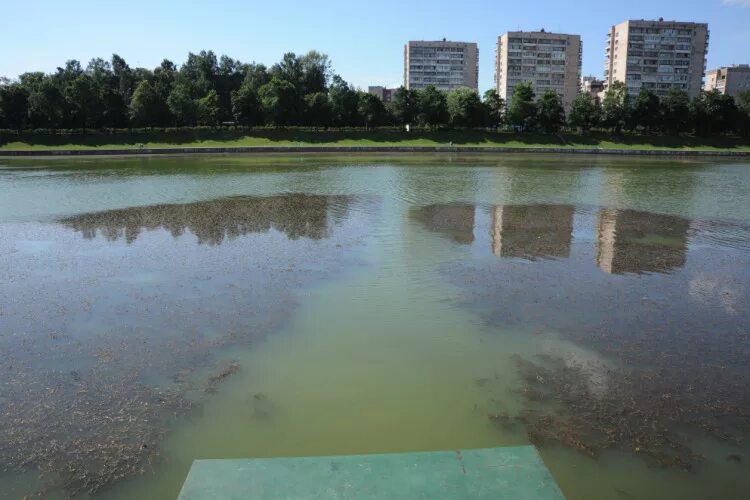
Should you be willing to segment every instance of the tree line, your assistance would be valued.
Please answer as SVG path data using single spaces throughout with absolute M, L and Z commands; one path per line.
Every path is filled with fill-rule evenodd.
M 537 97 L 530 83 L 518 84 L 508 106 L 493 89 L 481 95 L 466 87 L 444 92 L 430 86 L 420 90 L 399 88 L 387 105 L 377 97 L 355 88 L 334 72 L 327 56 L 313 50 L 302 56 L 287 52 L 280 62 L 268 67 L 262 64 L 240 62 L 225 55 L 218 57 L 210 50 L 190 55 L 181 67 L 166 59 L 156 69 L 132 68 L 117 54 L 108 61 L 95 57 L 85 67 L 73 59 L 52 73 L 32 72 L 22 74 L 14 81 L 0 78 L 0 129 L 97 129 L 143 127 L 183 127 L 233 124 L 248 126 L 369 127 L 411 124 L 435 129 L 449 127 L 476 128 L 484 127 L 556 133 L 564 129 L 576 129 L 585 133 L 592 129 L 608 129 L 618 133 L 624 130 L 668 134 L 691 133 L 703 135 L 740 133 L 746 135 L 750 129 L 750 91 L 735 99 L 716 92 L 703 92 L 692 101 L 685 92 L 673 88 L 663 99 L 646 89 L 634 98 L 628 95 L 624 84 L 617 82 L 612 85 L 601 103 L 589 94 L 578 94 L 567 116 L 560 96 L 551 90 Z

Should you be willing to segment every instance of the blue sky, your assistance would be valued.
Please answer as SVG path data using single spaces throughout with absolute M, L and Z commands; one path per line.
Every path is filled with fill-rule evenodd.
M 602 0 L 553 1 L 459 0 L 300 1 L 268 0 L 159 1 L 153 0 L 106 1 L 4 0 L 0 13 L 0 76 L 14 77 L 23 72 L 35 70 L 52 71 L 69 59 L 77 59 L 85 63 L 93 57 L 109 58 L 113 52 L 123 56 L 131 66 L 155 67 L 166 57 L 181 65 L 189 51 L 212 49 L 243 61 L 273 64 L 287 51 L 302 53 L 314 48 L 330 55 L 335 70 L 348 81 L 363 88 L 370 84 L 398 85 L 402 84 L 403 44 L 408 40 L 447 39 L 478 42 L 480 50 L 480 90 L 491 88 L 494 71 L 494 50 L 497 36 L 508 30 L 545 30 L 582 35 L 584 46 L 583 73 L 602 75 L 605 36 L 609 26 L 627 19 L 656 18 L 708 22 L 711 33 L 708 61 L 709 68 L 734 63 L 750 63 L 750 0 L 629 0 L 609 3 Z

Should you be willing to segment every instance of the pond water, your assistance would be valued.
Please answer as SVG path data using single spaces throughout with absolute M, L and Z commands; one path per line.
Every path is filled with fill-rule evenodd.
M 181 157 L 0 160 L 0 498 L 19 498 L 39 492 L 46 498 L 174 498 L 193 459 L 376 453 L 535 444 L 566 496 L 572 499 L 749 498 L 750 489 L 750 253 L 750 163 L 732 160 L 682 160 L 561 156 L 431 156 L 311 157 Z

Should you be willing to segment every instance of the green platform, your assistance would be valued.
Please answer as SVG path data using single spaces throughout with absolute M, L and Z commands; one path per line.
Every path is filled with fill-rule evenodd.
M 528 500 L 564 499 L 563 495 L 533 446 L 437 452 L 323 457 L 225 460 L 197 460 L 193 464 L 180 494 L 180 500 L 235 499 L 441 499 L 499 499 Z

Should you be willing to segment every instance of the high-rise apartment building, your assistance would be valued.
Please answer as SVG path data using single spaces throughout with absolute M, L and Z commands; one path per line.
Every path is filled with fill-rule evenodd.
M 444 41 L 409 41 L 404 47 L 404 86 L 408 89 L 422 89 L 430 85 L 434 85 L 437 89 L 447 91 L 455 88 L 466 87 L 478 90 L 478 47 L 476 43 Z
M 642 20 L 630 20 L 611 27 L 608 35 L 604 73 L 607 87 L 616 81 L 624 82 L 630 95 L 637 95 L 643 89 L 648 89 L 661 96 L 665 95 L 672 87 L 686 91 L 691 98 L 697 96 L 701 90 L 706 67 L 706 56 L 709 38 L 708 24 L 702 23 L 667 21 L 661 19 L 656 21 Z
M 741 64 L 732 66 L 720 68 L 708 71 L 704 88 L 706 91 L 717 90 L 721 93 L 727 95 L 734 97 L 740 93 L 750 91 L 750 66 L 746 64 Z
M 579 91 L 580 85 L 582 57 L 582 43 L 579 35 L 549 33 L 542 30 L 538 32 L 508 32 L 498 38 L 496 57 L 496 91 L 508 104 L 512 99 L 514 88 L 520 83 L 526 81 L 531 83 L 535 92 L 538 96 L 549 90 L 555 91 L 562 97 L 566 110 L 570 109 L 572 102 Z

